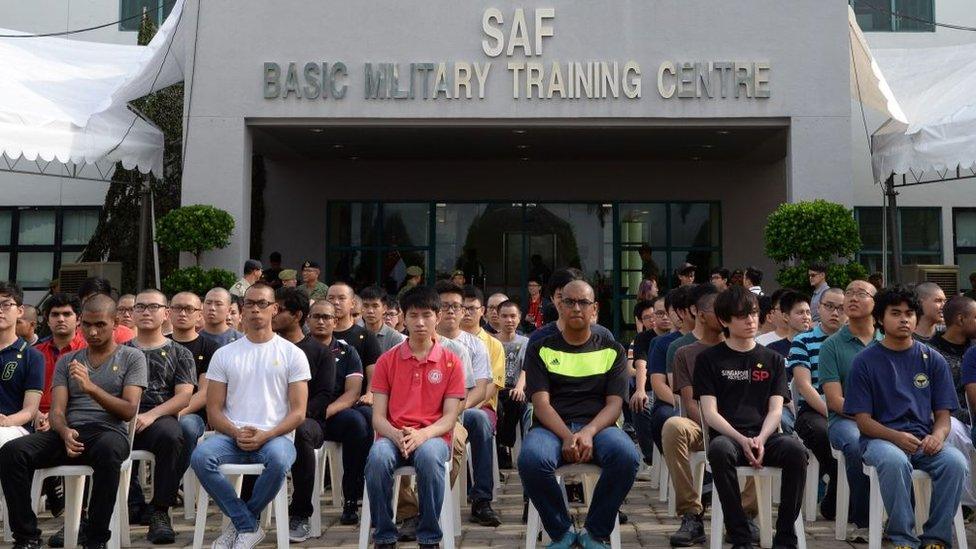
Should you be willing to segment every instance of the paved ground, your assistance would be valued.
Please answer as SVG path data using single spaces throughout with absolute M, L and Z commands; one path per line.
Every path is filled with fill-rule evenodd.
M 668 535 L 677 528 L 679 521 L 675 518 L 667 517 L 667 506 L 657 501 L 657 492 L 646 482 L 638 482 L 629 495 L 623 510 L 629 515 L 629 523 L 622 526 L 622 542 L 624 547 L 668 547 Z M 502 471 L 507 476 L 495 507 L 501 516 L 503 525 L 494 529 L 468 524 L 467 506 L 462 508 L 463 532 L 459 548 L 504 547 L 511 549 L 524 546 L 524 527 L 520 522 L 522 506 L 521 486 L 514 471 Z M 338 525 L 338 513 L 324 502 L 323 536 L 294 546 L 299 547 L 355 547 L 358 542 L 359 527 Z M 855 545 L 834 541 L 833 536 L 833 523 L 821 520 L 806 526 L 808 549 L 835 549 L 851 547 L 866 549 L 867 545 Z M 175 512 L 174 526 L 178 533 L 177 544 L 169 547 L 190 547 L 192 543 L 193 525 L 183 518 L 182 509 Z M 220 521 L 215 504 L 211 504 L 205 546 L 209 546 L 219 531 Z M 134 526 L 132 530 L 132 547 L 154 547 L 145 540 L 146 527 Z M 61 526 L 61 520 L 43 514 L 40 522 L 46 538 Z M 970 524 L 967 529 L 971 545 L 976 547 L 976 525 Z M 274 547 L 274 531 L 268 534 L 262 547 Z M 572 506 L 578 523 L 582 522 L 582 507 Z M 404 548 L 415 548 L 417 544 L 400 544 Z

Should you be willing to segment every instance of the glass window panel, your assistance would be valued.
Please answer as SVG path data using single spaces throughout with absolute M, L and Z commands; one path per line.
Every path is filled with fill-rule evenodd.
M 959 247 L 976 247 L 976 210 L 963 210 L 955 209 L 953 213 L 955 221 L 955 245 Z
M 882 257 L 880 253 L 860 253 L 857 260 L 862 264 L 869 273 L 883 272 Z
M 903 253 L 909 251 L 940 251 L 942 242 L 941 225 L 941 213 L 940 208 L 899 208 L 899 214 L 901 221 L 902 247 Z
M 365 250 L 345 250 L 341 251 L 331 250 L 328 255 L 327 270 L 323 278 L 328 281 L 343 280 L 348 281 L 356 287 L 363 287 L 377 283 L 376 260 L 377 252 Z
M 98 210 L 67 210 L 63 212 L 62 245 L 87 245 L 93 235 L 98 224 L 99 214 Z
M 47 287 L 52 279 L 54 255 L 52 252 L 21 252 L 17 254 L 17 271 L 16 280 L 23 288 L 32 288 Z
M 959 288 L 974 290 L 973 286 L 970 282 L 969 277 L 971 273 L 976 273 L 976 254 L 957 254 L 957 264 L 959 267 Z
M 504 204 L 463 204 L 436 204 L 435 209 L 435 236 L 436 248 L 435 279 L 447 278 L 457 269 L 464 271 L 467 282 L 476 284 L 480 287 L 488 286 L 495 287 L 503 285 L 503 274 L 504 232 L 517 231 L 521 225 L 522 209 L 520 205 Z
M 704 203 L 680 203 L 671 205 L 671 247 L 710 247 L 718 244 L 719 219 L 716 205 Z
M 388 246 L 403 247 L 422 247 L 428 245 L 428 229 L 430 210 L 429 203 L 385 203 L 383 207 L 383 244 Z
M 7 252 L 0 252 L 0 279 L 5 280 L 10 279 L 10 258 L 11 254 Z
M 0 210 L 0 245 L 10 245 L 12 236 L 12 224 L 13 210 Z M 4 276 L 1 273 L 0 276 Z
M 56 212 L 53 210 L 21 210 L 19 217 L 19 234 L 18 245 L 54 245 L 55 241 L 55 224 Z
M 892 19 L 890 14 L 871 6 L 875 6 L 890 10 L 890 4 L 891 0 L 850 0 L 850 4 L 854 10 L 857 22 L 863 31 L 868 32 L 888 32 L 892 31 Z
M 907 265 L 917 264 L 922 265 L 939 265 L 943 263 L 941 254 L 908 254 L 902 253 L 902 264 Z
M 351 203 L 329 202 L 329 218 L 328 241 L 330 246 L 354 247 L 375 245 L 377 231 L 376 227 L 378 206 L 376 203 Z
M 696 283 L 704 282 L 708 280 L 709 272 L 712 268 L 719 265 L 719 251 L 675 251 L 671 253 L 671 265 L 672 271 L 669 275 L 670 287 L 675 287 L 679 284 L 677 276 L 677 270 L 685 263 L 690 263 L 696 266 Z
M 665 247 L 667 235 L 667 204 L 620 204 L 619 209 L 619 214 L 621 234 L 621 245 L 638 247 L 646 243 L 652 247 Z
M 60 266 L 63 266 L 68 263 L 74 263 L 79 262 L 82 256 L 83 251 L 80 250 L 76 251 L 65 251 L 60 254 Z
M 426 274 L 428 265 L 427 258 L 427 251 L 404 251 L 392 250 L 386 253 L 382 266 L 381 278 L 380 282 L 387 292 L 396 295 L 406 280 L 406 269 L 412 266 L 419 266 Z M 426 282 L 426 276 L 423 281 Z
M 175 2 L 171 0 L 120 0 L 120 19 L 119 28 L 123 31 L 138 31 L 141 23 L 141 14 L 145 13 L 149 19 L 160 25 L 171 10 Z
M 934 21 L 934 0 L 894 0 L 893 5 L 894 9 L 892 11 L 897 14 L 894 18 L 897 31 L 910 32 L 934 32 L 935 28 L 931 21 Z
M 862 241 L 862 248 L 865 250 L 874 250 L 881 251 L 883 242 L 882 209 L 877 207 L 860 207 L 855 209 L 855 215 L 858 223 L 860 236 Z

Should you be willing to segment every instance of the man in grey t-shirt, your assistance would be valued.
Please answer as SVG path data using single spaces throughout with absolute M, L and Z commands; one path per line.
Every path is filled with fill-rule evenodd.
M 138 350 L 117 345 L 113 338 L 116 322 L 115 303 L 107 296 L 97 294 L 84 302 L 79 326 L 89 347 L 62 356 L 56 364 L 52 385 L 52 403 L 49 415 L 50 429 L 22 437 L 6 444 L 0 450 L 0 478 L 6 498 L 14 540 L 26 546 L 40 546 L 40 533 L 30 499 L 32 477 L 35 469 L 66 465 L 84 464 L 93 468 L 87 527 L 80 534 L 86 547 L 104 547 L 110 538 L 109 524 L 115 504 L 121 464 L 129 455 L 127 424 L 137 413 L 142 391 L 147 383 L 146 359 Z M 73 546 L 77 540 L 65 539 L 65 546 Z

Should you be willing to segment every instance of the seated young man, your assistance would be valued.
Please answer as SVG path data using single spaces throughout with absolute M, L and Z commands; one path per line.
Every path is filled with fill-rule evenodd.
M 218 433 L 199 444 L 191 457 L 191 465 L 200 482 L 230 521 L 212 546 L 217 549 L 252 549 L 263 539 L 264 533 L 259 524 L 260 513 L 273 500 L 296 458 L 294 431 L 305 420 L 310 372 L 307 357 L 297 346 L 275 334 L 272 328 L 272 319 L 278 312 L 274 291 L 260 280 L 246 290 L 242 310 L 247 335 L 218 349 L 213 357 L 208 371 L 207 412 L 210 425 Z M 238 497 L 233 486 L 218 469 L 221 464 L 256 463 L 265 465 L 247 502 Z
M 802 502 L 807 462 L 807 452 L 797 438 L 778 432 L 784 403 L 789 399 L 784 360 L 782 356 L 756 343 L 755 336 L 758 325 L 758 303 L 755 295 L 744 287 L 734 286 L 717 297 L 713 308 L 726 333 L 725 341 L 701 352 L 696 359 L 693 382 L 695 396 L 700 400 L 702 418 L 710 428 L 707 455 L 712 471 L 714 489 L 718 491 L 725 518 L 725 526 L 734 549 L 752 548 L 752 537 L 741 500 L 736 467 L 748 465 L 757 468 L 770 466 L 782 468 L 781 496 L 773 547 L 797 547 L 797 539 L 794 527 Z
M 957 449 L 943 445 L 950 428 L 950 413 L 959 406 L 948 364 L 938 352 L 912 338 L 921 309 L 916 293 L 903 286 L 896 286 L 878 293 L 873 311 L 874 320 L 881 328 L 885 338 L 855 356 L 846 386 L 844 412 L 855 417 L 860 431 L 864 463 L 876 467 L 883 503 L 888 514 L 887 535 L 896 547 L 946 548 L 952 544 L 952 521 L 960 502 L 962 487 L 968 471 L 967 461 Z M 926 472 L 932 477 L 932 497 L 928 519 L 919 537 L 915 535 L 915 517 L 913 509 L 911 472 L 915 467 Z
M 510 450 L 516 443 L 516 431 L 521 428 L 521 424 L 526 408 L 524 389 L 516 392 L 516 386 L 521 374 L 528 338 L 516 332 L 521 322 L 521 309 L 515 301 L 505 300 L 496 305 L 498 324 L 496 337 L 501 343 L 504 349 L 505 363 L 505 389 L 499 392 L 500 411 L 496 437 L 500 453 L 500 467 L 511 468 Z
M 30 342 L 17 334 L 17 326 L 24 313 L 23 293 L 18 285 L 7 282 L 0 282 L 0 364 L 4 365 L 3 374 L 0 378 L 0 447 L 12 440 L 27 434 L 32 421 L 38 409 L 45 382 L 45 359 L 38 350 L 30 347 Z
M 150 451 L 156 457 L 153 478 L 154 489 L 151 508 L 147 508 L 137 474 L 131 474 L 128 506 L 132 522 L 147 522 L 149 526 L 147 538 L 153 544 L 167 544 L 176 541 L 168 512 L 175 501 L 183 472 L 185 446 L 182 429 L 175 415 L 188 404 L 196 381 L 194 360 L 189 350 L 161 334 L 163 323 L 169 316 L 166 297 L 159 290 L 144 290 L 136 296 L 133 308 L 133 317 L 137 332 L 136 337 L 125 344 L 142 352 L 145 356 L 149 373 L 148 385 L 141 398 L 133 449 Z
M 33 474 L 36 469 L 65 465 L 85 464 L 93 468 L 88 522 L 78 536 L 86 539 L 85 548 L 105 548 L 110 537 L 110 521 L 116 501 L 121 464 L 129 456 L 128 423 L 137 413 L 142 393 L 147 384 L 146 361 L 141 351 L 115 343 L 116 313 L 114 300 L 104 295 L 95 295 L 86 300 L 82 308 L 80 328 L 87 342 L 87 348 L 64 354 L 57 362 L 52 383 L 52 403 L 48 417 L 49 429 L 9 441 L 0 450 L 0 475 L 10 519 L 9 524 L 18 549 L 41 548 L 40 532 L 30 498 Z
M 526 392 L 534 407 L 533 425 L 525 437 L 518 460 L 518 468 L 525 492 L 539 513 L 543 525 L 553 542 L 551 547 L 568 548 L 577 543 L 585 548 L 607 547 L 620 506 L 633 484 L 640 459 L 634 443 L 615 423 L 620 415 L 628 387 L 626 352 L 620 344 L 591 331 L 591 322 L 596 306 L 592 286 L 578 279 L 564 286 L 556 305 L 562 325 L 561 331 L 529 343 L 525 356 Z M 584 522 L 585 532 L 577 534 L 554 473 L 561 465 L 592 462 L 603 469 Z
M 446 479 L 444 466 L 451 456 L 451 434 L 456 424 L 461 403 L 465 396 L 463 367 L 459 358 L 445 349 L 436 339 L 436 327 L 441 304 L 437 291 L 425 286 L 418 286 L 403 293 L 401 303 L 409 336 L 405 342 L 381 356 L 376 365 L 372 382 L 373 400 L 373 427 L 377 437 L 369 454 L 366 467 L 366 489 L 369 495 L 370 509 L 375 527 L 374 542 L 377 548 L 395 548 L 398 534 L 394 519 L 392 503 L 394 469 L 411 464 L 417 471 L 416 480 L 420 511 L 416 534 L 421 548 L 437 547 L 444 534 L 441 530 L 440 516 Z

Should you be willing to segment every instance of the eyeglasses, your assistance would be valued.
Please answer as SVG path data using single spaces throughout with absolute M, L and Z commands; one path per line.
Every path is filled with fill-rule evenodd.
M 7 300 L 7 301 L 0 302 L 0 309 L 2 309 L 6 311 L 18 306 L 18 305 L 15 301 L 11 300 Z
M 147 304 L 143 304 L 139 303 L 141 304 L 137 304 L 133 307 L 133 311 L 137 313 L 141 313 L 147 311 L 147 310 L 152 313 L 155 313 L 161 309 L 165 309 L 169 308 L 165 305 L 155 303 Z
M 200 311 L 203 309 L 190 306 L 172 306 L 169 308 L 177 314 L 184 313 L 188 315 L 194 312 Z
M 584 309 L 589 307 L 595 304 L 595 302 L 591 300 L 585 299 L 581 299 L 563 298 L 561 301 L 564 306 L 570 309 L 573 309 L 577 307 Z
M 836 305 L 821 302 L 821 306 L 825 308 L 829 312 L 835 312 L 839 313 L 843 312 L 844 308 L 844 304 Z
M 667 317 L 667 313 L 666 309 L 661 311 L 654 311 L 654 315 L 659 318 L 663 318 Z
M 813 278 L 819 275 L 821 273 L 808 273 L 808 278 Z
M 243 308 L 250 308 L 255 306 L 262 310 L 266 309 L 270 306 L 274 304 L 274 302 L 263 300 L 257 301 L 246 299 L 243 302 Z
M 454 311 L 452 312 L 457 312 L 461 311 L 464 307 L 460 304 L 455 303 L 451 304 L 441 302 L 441 308 L 447 310 Z
M 854 297 L 858 299 L 863 299 L 874 298 L 871 294 L 864 290 L 846 290 L 844 293 L 845 297 Z
M 398 315 L 395 311 L 388 311 L 383 314 L 384 319 L 385 318 L 394 318 Z
M 466 313 L 470 314 L 474 314 L 481 307 L 470 305 L 468 306 L 462 306 L 462 308 Z
M 120 306 L 116 308 L 117 313 L 121 315 L 130 314 L 133 312 L 133 307 L 124 307 Z
M 314 321 L 332 321 L 335 317 L 334 315 L 325 313 L 318 313 L 316 314 L 311 314 L 310 319 Z

